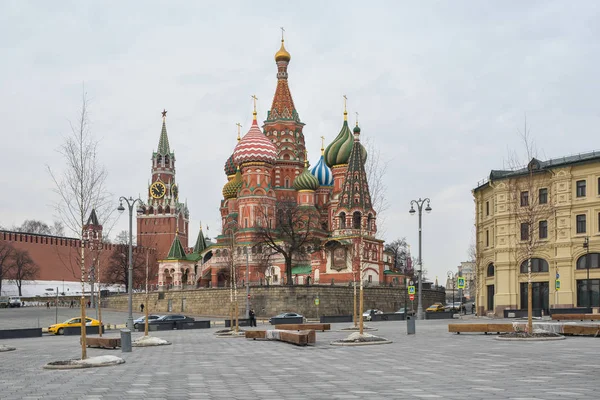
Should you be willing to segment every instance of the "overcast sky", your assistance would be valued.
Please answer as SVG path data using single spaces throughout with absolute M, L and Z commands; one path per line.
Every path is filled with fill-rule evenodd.
M 167 123 L 170 145 L 176 156 L 180 198 L 187 199 L 191 215 L 190 237 L 195 240 L 200 220 L 210 227 L 208 237 L 220 233 L 219 203 L 225 178 L 223 165 L 236 143 L 236 122 L 246 131 L 251 124 L 252 94 L 257 94 L 260 119 L 265 119 L 276 86 L 276 67 L 273 57 L 280 44 L 280 26 L 286 29 L 286 48 L 290 52 L 289 85 L 302 122 L 310 161 L 317 162 L 322 134 L 330 143 L 342 127 L 343 95 L 347 95 L 351 122 L 359 111 L 363 139 L 370 138 L 390 165 L 385 180 L 390 207 L 383 216 L 386 241 L 406 236 L 416 257 L 418 250 L 418 218 L 409 216 L 410 200 L 429 196 L 433 213 L 423 216 L 423 260 L 430 279 L 445 282 L 446 272 L 465 260 L 473 233 L 474 205 L 471 190 L 494 169 L 504 168 L 510 150 L 523 154 L 517 131 L 523 127 L 525 114 L 542 159 L 598 149 L 598 112 L 600 36 L 599 3 L 582 1 L 444 1 L 440 2 L 364 1 L 220 1 L 216 2 L 152 1 L 4 1 L 0 2 L 0 107 L 4 173 L 1 177 L 0 225 L 9 227 L 31 218 L 52 223 L 54 194 L 45 164 L 60 170 L 63 162 L 56 152 L 80 106 L 82 81 L 91 100 L 90 113 L 93 134 L 100 140 L 99 156 L 109 171 L 108 190 L 117 196 L 145 195 L 150 173 L 152 151 L 158 147 L 162 108 L 168 109 Z M 127 228 L 127 217 L 122 215 L 112 235 Z

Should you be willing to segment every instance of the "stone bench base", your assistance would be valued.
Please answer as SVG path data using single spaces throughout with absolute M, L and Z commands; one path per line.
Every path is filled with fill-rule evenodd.
M 245 338 L 257 339 L 276 340 L 301 346 L 305 346 L 316 342 L 316 335 L 314 330 L 301 330 L 297 331 L 285 330 L 265 330 L 245 331 Z
M 327 323 L 305 323 L 301 324 L 295 324 L 275 325 L 275 329 L 286 330 L 310 330 L 321 331 L 323 332 L 327 330 L 331 330 L 331 325 Z
M 121 339 L 119 338 L 90 337 L 86 337 L 86 343 L 87 347 L 100 348 L 110 349 L 114 349 L 121 346 Z
M 482 324 L 476 323 L 467 323 L 463 324 L 448 324 L 448 332 L 460 334 L 461 332 L 470 333 L 501 333 L 514 332 L 513 324 L 499 323 Z

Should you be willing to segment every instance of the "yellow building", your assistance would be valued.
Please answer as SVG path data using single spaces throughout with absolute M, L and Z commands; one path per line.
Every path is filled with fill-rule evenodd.
M 476 262 L 477 310 L 479 315 L 494 314 L 500 317 L 505 309 L 527 309 L 527 279 L 532 281 L 533 308 L 548 313 L 549 308 L 589 306 L 599 307 L 600 298 L 600 151 L 544 161 L 533 158 L 525 168 L 511 171 L 491 171 L 489 178 L 473 190 L 476 215 Z

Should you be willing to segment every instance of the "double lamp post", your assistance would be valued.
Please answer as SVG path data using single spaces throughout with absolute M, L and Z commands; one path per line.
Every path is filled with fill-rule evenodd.
M 422 321 L 423 317 L 422 296 L 422 278 L 423 280 L 422 271 L 422 215 L 423 205 L 426 204 L 425 210 L 428 214 L 433 210 L 430 206 L 430 199 L 428 198 L 423 199 L 419 198 L 418 200 L 410 200 L 411 208 L 409 211 L 410 215 L 414 215 L 416 211 L 413 206 L 416 205 L 418 210 L 419 222 L 419 229 L 418 233 L 419 243 L 419 251 L 418 262 L 419 266 L 418 285 L 418 298 L 417 319 Z

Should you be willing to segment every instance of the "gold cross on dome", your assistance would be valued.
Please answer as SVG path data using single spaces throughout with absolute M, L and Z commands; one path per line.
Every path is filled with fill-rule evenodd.
M 280 27 L 282 34 L 282 43 L 284 40 L 284 34 L 285 30 L 284 27 Z
M 358 117 L 359 113 L 357 112 L 355 112 L 356 118 L 356 126 L 358 126 Z
M 254 113 L 256 113 L 256 103 L 258 99 L 256 96 L 257 95 L 252 95 L 251 98 L 252 96 L 254 107 Z
M 239 123 L 236 123 L 237 128 L 238 126 L 238 133 L 237 140 L 239 141 L 241 137 L 240 138 L 241 133 L 240 133 L 242 125 L 238 122 Z
M 344 101 L 344 111 L 346 114 L 347 110 L 347 96 L 345 95 L 343 95 Z
M 324 148 L 324 142 L 325 138 L 326 137 L 322 136 L 321 135 L 322 143 L 321 149 L 323 150 Z

